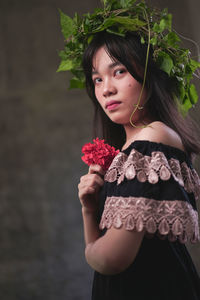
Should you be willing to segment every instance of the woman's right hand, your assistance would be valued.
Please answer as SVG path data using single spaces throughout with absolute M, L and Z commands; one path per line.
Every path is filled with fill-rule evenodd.
M 81 204 L 84 210 L 87 212 L 93 213 L 97 211 L 98 207 L 98 194 L 100 187 L 102 187 L 104 183 L 103 177 L 105 173 L 105 172 L 101 166 L 97 165 L 91 165 L 89 168 L 88 174 L 85 175 L 80 178 L 80 182 L 78 186 L 79 193 L 78 193 Z

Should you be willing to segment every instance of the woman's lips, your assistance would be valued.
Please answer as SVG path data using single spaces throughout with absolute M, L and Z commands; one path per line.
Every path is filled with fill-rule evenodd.
M 117 108 L 121 103 L 120 101 L 116 101 L 113 100 L 109 101 L 106 105 L 106 109 L 110 111 L 111 110 L 113 110 Z

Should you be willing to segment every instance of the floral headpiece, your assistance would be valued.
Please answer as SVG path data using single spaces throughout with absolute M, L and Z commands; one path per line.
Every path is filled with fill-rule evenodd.
M 60 52 L 61 62 L 57 71 L 71 71 L 73 77 L 70 82 L 70 88 L 85 88 L 85 80 L 81 64 L 83 53 L 92 40 L 94 35 L 98 32 L 104 31 L 121 36 L 125 36 L 127 32 L 136 32 L 140 37 L 142 44 L 147 44 L 147 60 L 145 70 L 146 71 L 148 63 L 149 47 L 151 46 L 153 50 L 153 57 L 159 68 L 164 71 L 172 78 L 176 80 L 179 92 L 179 101 L 185 113 L 197 102 L 198 98 L 197 92 L 195 86 L 191 82 L 195 71 L 200 67 L 200 63 L 192 59 L 190 51 L 181 47 L 181 41 L 179 36 L 172 29 L 172 15 L 168 13 L 167 9 L 160 11 L 148 7 L 143 0 L 139 2 L 136 0 L 101 0 L 103 3 L 103 8 L 97 8 L 92 14 L 86 13 L 81 17 L 76 14 L 73 19 L 66 15 L 60 11 L 62 32 L 65 39 L 65 46 L 64 50 Z

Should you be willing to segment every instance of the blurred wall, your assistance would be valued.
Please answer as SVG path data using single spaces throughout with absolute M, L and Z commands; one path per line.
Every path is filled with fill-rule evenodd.
M 95 0 L 80 1 L 58 0 L 0 0 L 0 152 L 0 288 L 0 299 L 7 300 L 22 300 L 39 299 L 58 300 L 89 300 L 92 277 L 92 271 L 87 265 L 84 258 L 84 245 L 80 207 L 77 195 L 77 186 L 80 176 L 85 173 L 87 169 L 80 160 L 82 144 L 91 140 L 91 119 L 92 109 L 87 96 L 84 91 L 67 91 L 69 75 L 62 73 L 55 73 L 59 63 L 57 52 L 63 48 L 63 38 L 60 31 L 58 7 L 71 16 L 76 12 L 81 13 L 93 10 L 99 2 Z M 148 1 L 159 7 L 168 7 L 174 15 L 175 26 L 179 32 L 199 42 L 199 29 L 200 23 L 196 13 L 200 10 L 200 0 L 165 1 L 161 0 Z M 200 272 L 199 245 L 195 245 L 189 249 Z M 198 121 L 199 105 L 192 111 L 194 116 Z

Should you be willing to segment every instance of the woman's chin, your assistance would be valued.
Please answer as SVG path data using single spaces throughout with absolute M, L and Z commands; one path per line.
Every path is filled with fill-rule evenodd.
M 119 118 L 110 118 L 110 120 L 114 123 L 121 125 L 123 125 L 123 126 L 128 122 L 124 120 Z M 128 121 L 129 123 L 129 120 Z
M 109 115 L 110 120 L 114 123 L 124 126 L 128 126 L 131 125 L 130 120 L 130 118 L 126 118 L 114 117 L 110 117 Z M 132 122 L 135 123 L 138 121 L 133 119 Z

